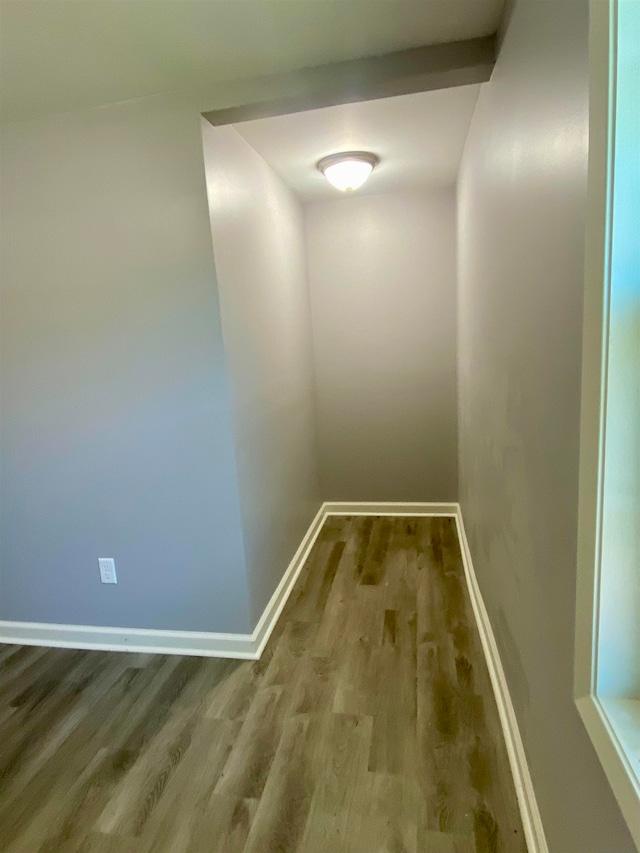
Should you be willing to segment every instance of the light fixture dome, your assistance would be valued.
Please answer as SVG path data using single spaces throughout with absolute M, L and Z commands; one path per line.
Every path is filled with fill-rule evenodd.
M 363 185 L 371 173 L 373 169 L 379 162 L 379 158 L 372 153 L 360 151 L 350 151 L 330 155 L 321 159 L 316 166 L 334 187 L 342 191 L 353 191 Z

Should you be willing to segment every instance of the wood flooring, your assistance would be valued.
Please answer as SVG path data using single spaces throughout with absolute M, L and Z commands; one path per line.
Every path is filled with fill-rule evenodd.
M 330 517 L 324 526 L 260 662 L 242 662 L 205 658 L 0 646 L 0 849 L 5 853 L 126 853 L 524 853 L 526 847 L 496 708 L 466 588 L 454 521 L 446 518 Z

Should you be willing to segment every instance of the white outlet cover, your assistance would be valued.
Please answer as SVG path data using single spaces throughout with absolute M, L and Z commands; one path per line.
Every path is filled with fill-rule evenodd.
M 117 584 L 117 578 L 115 566 L 115 562 L 113 558 L 98 558 L 101 582 L 105 584 Z

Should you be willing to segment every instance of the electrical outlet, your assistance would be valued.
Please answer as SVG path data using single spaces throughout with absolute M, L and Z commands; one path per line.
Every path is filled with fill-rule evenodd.
M 113 558 L 98 558 L 101 582 L 105 584 L 117 584 L 117 579 L 115 566 L 115 562 Z

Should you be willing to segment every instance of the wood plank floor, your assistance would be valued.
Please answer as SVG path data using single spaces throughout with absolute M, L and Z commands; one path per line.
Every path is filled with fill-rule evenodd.
M 454 522 L 446 518 L 330 517 L 324 526 L 260 662 L 239 662 L 203 658 L 0 646 L 0 850 L 9 853 L 67 851 L 99 853 L 268 853 L 272 851 L 321 853 L 522 853 L 526 847 L 496 708 L 466 588 Z

